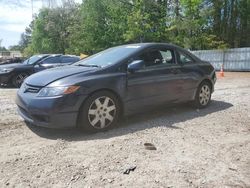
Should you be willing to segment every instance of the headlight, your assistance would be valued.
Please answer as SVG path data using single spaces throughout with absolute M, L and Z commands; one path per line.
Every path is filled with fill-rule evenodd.
M 0 68 L 0 73 L 8 73 L 12 71 L 13 70 L 15 69 L 13 68 L 2 68 L 1 70 Z
M 42 88 L 38 94 L 39 97 L 49 97 L 62 95 L 67 94 L 73 93 L 77 91 L 80 87 L 81 86 L 68 86 L 64 87 L 46 87 Z

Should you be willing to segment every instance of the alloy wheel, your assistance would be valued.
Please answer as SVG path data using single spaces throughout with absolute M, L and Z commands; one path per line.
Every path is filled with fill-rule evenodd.
M 88 110 L 88 118 L 89 122 L 94 128 L 98 129 L 102 129 L 108 127 L 113 121 L 115 117 L 116 113 L 116 106 L 114 101 L 110 98 L 106 96 L 102 96 L 94 100 L 90 106 Z
M 17 75 L 15 81 L 16 85 L 19 86 L 22 84 L 26 77 L 27 79 L 28 75 L 29 74 L 23 73 L 21 73 Z
M 207 85 L 203 85 L 200 90 L 199 97 L 200 104 L 204 106 L 207 105 L 210 99 L 211 95 L 210 87 Z

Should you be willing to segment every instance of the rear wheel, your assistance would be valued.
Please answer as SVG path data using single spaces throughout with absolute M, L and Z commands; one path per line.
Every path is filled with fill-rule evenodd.
M 115 95 L 110 92 L 106 91 L 101 91 L 95 93 L 89 97 L 83 105 L 80 111 L 79 116 L 79 126 L 83 128 L 88 131 L 95 132 L 107 130 L 113 127 L 114 127 L 118 120 L 120 115 L 120 105 L 119 101 Z
M 28 73 L 23 72 L 21 73 L 16 74 L 18 75 L 13 76 L 12 80 L 12 84 L 16 87 L 20 87 L 23 82 L 29 75 Z
M 209 105 L 211 98 L 211 86 L 208 82 L 204 81 L 206 82 L 202 82 L 198 88 L 196 94 L 195 100 L 194 102 L 196 107 L 199 108 L 204 108 Z

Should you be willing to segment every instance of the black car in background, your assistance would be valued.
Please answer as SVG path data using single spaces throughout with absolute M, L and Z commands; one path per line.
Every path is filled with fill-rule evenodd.
M 12 58 L 4 60 L 0 59 L 0 65 L 6 64 L 17 63 L 21 63 L 26 59 L 19 57 L 16 57 Z
M 50 68 L 67 65 L 74 63 L 80 60 L 80 58 L 76 56 L 69 55 L 53 54 L 55 55 L 47 54 L 42 54 L 40 55 L 35 55 L 26 60 L 22 63 L 16 63 L 12 64 L 0 65 L 0 85 L 12 85 L 15 87 L 20 87 L 25 78 L 26 78 L 30 75 L 36 72 Z
M 186 50 L 174 45 L 158 43 L 141 43 L 114 47 L 106 50 L 82 60 L 69 66 L 59 67 L 43 71 L 33 75 L 26 79 L 17 93 L 16 102 L 19 113 L 26 121 L 39 126 L 50 127 L 73 127 L 77 125 L 89 131 L 100 131 L 108 129 L 115 125 L 120 116 L 140 112 L 147 108 L 158 106 L 165 104 L 192 101 L 199 108 L 204 108 L 210 103 L 211 95 L 214 90 L 214 86 L 216 79 L 215 70 L 209 62 L 203 61 L 198 58 Z
M 80 60 L 80 58 L 76 56 L 71 55 L 67 55 L 56 54 L 52 55 L 51 55 L 44 59 L 38 62 L 34 67 L 34 71 L 37 72 L 50 68 L 61 66 L 69 65 L 76 62 Z

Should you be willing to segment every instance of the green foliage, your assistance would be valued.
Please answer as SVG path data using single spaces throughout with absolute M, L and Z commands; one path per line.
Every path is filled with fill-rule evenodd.
M 153 0 L 135 0 L 133 4 L 132 10 L 130 14 L 129 14 L 127 18 L 128 28 L 125 34 L 124 35 L 125 40 L 129 42 L 148 42 L 153 41 L 158 42 L 163 42 L 165 38 L 164 36 L 165 22 L 165 11 L 162 5 L 163 5 L 161 1 L 158 2 Z
M 21 46 L 19 45 L 12 45 L 14 46 L 10 46 L 8 49 L 8 50 L 13 51 L 21 51 Z
M 65 4 L 64 7 L 53 9 L 42 9 L 37 16 L 34 21 L 34 22 L 30 45 L 25 49 L 25 53 L 29 54 L 31 53 L 35 54 L 36 53 L 65 53 L 70 47 L 70 43 L 69 39 L 72 34 L 72 25 L 76 25 L 79 19 L 77 18 L 78 8 L 76 5 L 69 4 Z
M 20 51 L 25 55 L 24 53 L 25 47 L 26 49 L 31 42 L 31 37 L 33 30 L 34 25 L 34 21 L 32 21 L 29 26 L 25 28 L 25 32 L 21 34 L 21 37 L 18 45 L 17 45 Z
M 129 9 L 128 5 L 116 0 L 106 0 L 102 1 L 96 0 L 85 0 L 81 8 L 81 33 L 82 31 L 81 37 L 82 43 L 83 41 L 82 51 L 86 53 L 94 53 L 106 48 L 120 44 L 124 43 L 123 33 L 127 30 L 127 26 L 126 21 L 127 17 L 127 13 Z
M 51 9 L 42 9 L 23 35 L 19 44 L 23 52 L 27 55 L 31 55 L 37 53 L 67 53 L 79 55 L 80 53 L 91 54 L 113 46 L 126 43 L 145 42 L 166 42 L 173 43 L 192 50 L 199 49 L 222 49 L 232 47 L 250 46 L 250 0 L 146 0 L 84 0 L 80 6 L 73 3 L 64 4 L 62 7 Z
M 7 49 L 5 47 L 1 46 L 2 40 L 1 38 L 0 40 L 0 51 L 7 51 Z
M 226 42 L 229 46 L 230 47 L 246 47 L 250 45 L 250 34 L 249 36 L 250 28 L 250 0 L 212 0 L 211 3 L 212 3 L 212 7 L 211 16 L 213 25 L 212 26 L 212 30 L 213 34 L 217 36 L 220 39 Z

